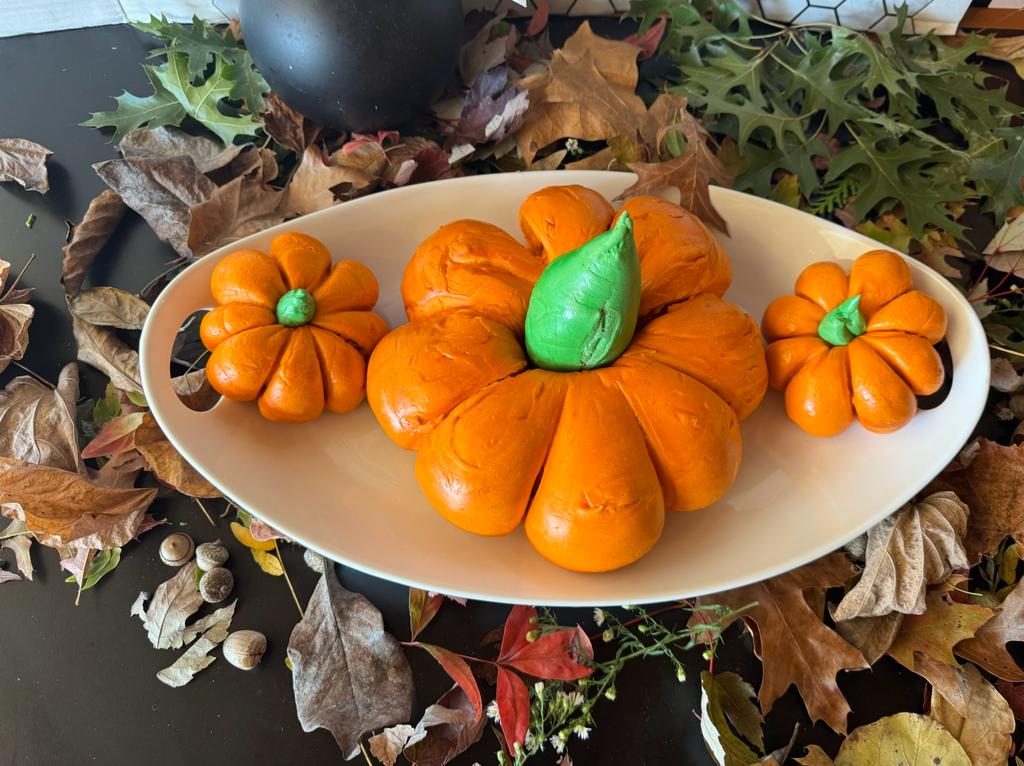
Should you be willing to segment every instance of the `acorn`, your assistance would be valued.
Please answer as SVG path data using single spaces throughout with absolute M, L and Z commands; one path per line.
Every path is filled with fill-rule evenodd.
M 267 648 L 267 639 L 262 633 L 251 630 L 241 630 L 229 634 L 223 644 L 223 653 L 226 660 L 235 667 L 244 670 L 250 670 L 259 664 Z
M 219 541 L 204 543 L 198 546 L 195 552 L 197 565 L 202 572 L 207 572 L 216 567 L 222 566 L 229 559 L 229 553 L 223 544 Z
M 190 536 L 181 532 L 176 532 L 168 535 L 161 543 L 159 553 L 162 562 L 170 566 L 179 567 L 191 560 L 195 549 L 194 542 Z
M 234 582 L 232 573 L 228 569 L 221 567 L 214 567 L 201 576 L 197 589 L 205 602 L 213 604 L 224 601 L 232 591 Z

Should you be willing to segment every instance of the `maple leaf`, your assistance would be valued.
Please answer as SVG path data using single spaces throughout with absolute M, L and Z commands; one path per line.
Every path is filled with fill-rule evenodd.
M 871 529 L 868 534 L 864 569 L 857 583 L 844 597 L 833 614 L 835 620 L 846 620 L 854 617 L 881 616 L 894 611 L 910 614 L 921 614 L 925 609 L 925 590 L 927 585 L 943 582 L 957 569 L 969 567 L 961 540 L 966 530 L 968 519 L 968 508 L 951 492 L 932 494 L 917 503 L 910 504 Z
M 728 225 L 711 203 L 709 187 L 711 180 L 728 187 L 732 181 L 732 176 L 708 145 L 709 135 L 689 113 L 682 111 L 678 128 L 687 141 L 686 148 L 679 156 L 667 161 L 654 163 L 633 163 L 629 166 L 638 176 L 637 181 L 622 193 L 621 197 L 628 197 L 653 194 L 665 188 L 677 188 L 680 194 L 680 204 L 703 220 L 728 234 Z
M 921 655 L 933 661 L 952 666 L 957 664 L 953 654 L 953 647 L 963 640 L 972 637 L 984 623 L 992 617 L 993 610 L 979 605 L 958 603 L 949 597 L 951 584 L 929 590 L 926 596 L 926 611 L 919 615 L 908 615 L 904 618 L 894 641 L 888 652 L 891 657 L 908 669 L 917 672 L 915 658 Z
M 1024 445 L 1006 446 L 982 438 L 977 441 L 977 448 L 968 464 L 950 466 L 930 486 L 929 491 L 937 489 L 951 489 L 971 508 L 971 519 L 964 542 L 969 561 L 976 564 L 983 555 L 993 553 L 1006 537 L 1011 537 L 1020 542 L 1024 542 Z
M 755 651 L 762 660 L 763 674 L 759 697 L 763 711 L 767 713 L 792 684 L 796 685 L 812 720 L 822 720 L 837 732 L 846 732 L 846 718 L 851 709 L 836 683 L 835 676 L 840 670 L 857 670 L 869 667 L 860 652 L 823 624 L 808 605 L 804 593 L 844 584 L 854 573 L 854 568 L 844 554 L 836 553 L 774 578 L 744 587 L 702 598 L 701 603 L 713 603 L 739 610 L 750 607 L 742 616 L 745 622 L 754 624 Z
M 983 624 L 972 637 L 960 642 L 953 650 L 957 655 L 976 664 L 997 677 L 1007 681 L 1018 682 L 1024 681 L 1024 670 L 1017 663 L 1007 649 L 1007 644 L 1012 641 L 1024 641 L 1024 581 L 1020 581 L 1006 596 L 994 617 Z
M 84 469 L 79 454 L 76 421 L 76 407 L 79 396 L 79 377 L 77 365 L 71 362 L 61 370 L 55 391 L 28 376 L 15 377 L 0 393 L 0 455 L 19 459 L 29 463 L 83 473 Z

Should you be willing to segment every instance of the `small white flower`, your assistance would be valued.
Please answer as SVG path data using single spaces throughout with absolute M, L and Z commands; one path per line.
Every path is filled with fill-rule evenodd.
M 537 745 L 536 738 L 532 731 L 527 731 L 524 740 L 524 747 L 527 752 L 530 752 L 537 749 Z M 543 743 L 541 743 L 541 750 L 543 746 Z
M 678 666 L 676 670 L 676 674 L 677 680 L 681 683 L 686 681 L 686 674 L 685 670 L 682 666 Z
M 584 703 L 584 697 L 581 692 L 575 691 L 568 695 L 568 701 L 574 710 L 578 708 Z
M 614 686 L 607 688 L 604 694 L 605 698 L 610 701 L 615 701 L 616 697 L 616 690 Z
M 488 705 L 486 709 L 486 715 L 496 723 L 500 722 L 498 706 L 495 700 L 492 700 Z
M 590 728 L 586 727 L 581 724 L 577 724 L 574 728 L 573 731 L 579 739 L 583 740 L 587 740 L 590 732 Z
M 702 652 L 702 656 L 705 661 L 709 661 L 713 655 L 710 647 Z
M 607 643 L 614 640 L 614 632 L 612 628 L 607 628 L 602 634 L 602 640 Z
M 578 140 L 574 138 L 570 138 L 566 140 L 565 146 L 567 151 L 572 155 L 577 155 L 583 152 L 582 151 Z
M 556 752 L 556 753 L 560 754 L 564 752 L 565 746 L 565 742 L 558 736 L 550 736 L 549 742 Z
M 600 627 L 604 624 L 605 619 L 605 615 L 604 611 L 600 608 L 594 608 L 593 613 L 593 618 L 596 625 Z
M 545 687 L 543 682 L 537 681 L 534 685 L 534 690 L 537 696 L 539 697 L 543 696 L 544 691 Z

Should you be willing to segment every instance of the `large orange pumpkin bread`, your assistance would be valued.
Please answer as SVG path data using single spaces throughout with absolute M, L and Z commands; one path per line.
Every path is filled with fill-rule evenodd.
M 755 321 L 722 297 L 731 280 L 728 258 L 702 223 L 685 209 L 655 197 L 637 197 L 626 202 L 640 265 L 640 315 L 635 334 L 625 352 L 604 368 L 564 372 L 537 368 L 524 350 L 524 323 L 533 287 L 547 265 L 609 229 L 617 215 L 601 194 L 578 185 L 545 188 L 526 199 L 518 214 L 526 247 L 498 227 L 472 220 L 447 224 L 420 244 L 406 269 L 401 290 L 410 322 L 386 335 L 369 358 L 367 400 L 387 434 L 402 447 L 417 450 L 416 475 L 427 498 L 443 517 L 462 528 L 483 535 L 505 535 L 524 521 L 527 538 L 542 555 L 562 567 L 585 572 L 608 571 L 634 562 L 651 549 L 662 532 L 666 510 L 688 511 L 706 507 L 721 497 L 736 477 L 742 452 L 739 424 L 761 402 L 768 384 L 764 350 Z
M 378 285 L 370 269 L 353 260 L 340 261 L 332 267 L 330 253 L 317 239 L 293 231 L 273 238 L 268 254 L 254 250 L 237 250 L 219 261 L 211 277 L 211 292 L 218 305 L 203 317 L 200 329 L 202 341 L 211 354 L 205 370 L 213 388 L 230 400 L 258 401 L 259 411 L 271 421 L 302 422 L 317 418 L 325 409 L 341 414 L 358 406 L 365 397 L 366 358 L 388 330 L 387 322 L 371 311 L 378 298 Z

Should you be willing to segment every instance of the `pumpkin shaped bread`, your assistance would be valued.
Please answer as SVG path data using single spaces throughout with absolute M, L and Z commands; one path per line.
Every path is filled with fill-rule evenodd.
M 372 271 L 356 261 L 348 260 L 331 265 L 331 255 L 317 239 L 291 231 L 273 238 L 268 254 L 254 250 L 238 250 L 219 261 L 211 277 L 211 291 L 218 306 L 204 316 L 200 330 L 203 343 L 211 353 L 205 370 L 213 388 L 231 400 L 256 401 L 263 416 L 273 421 L 300 422 L 316 419 L 325 409 L 341 414 L 358 406 L 365 396 L 366 358 L 389 329 L 384 319 L 370 311 L 378 299 L 378 286 Z
M 874 250 L 857 257 L 848 274 L 835 262 L 815 263 L 803 270 L 796 281 L 795 294 L 777 297 L 765 310 L 761 327 L 766 340 L 770 386 L 784 392 L 786 412 L 805 431 L 818 437 L 840 434 L 856 419 L 868 430 L 884 433 L 899 429 L 909 422 L 917 410 L 916 396 L 935 394 L 944 381 L 944 367 L 934 347 L 946 334 L 946 316 L 941 306 L 928 295 L 913 288 L 909 267 L 901 256 L 886 250 Z
M 415 473 L 427 498 L 443 517 L 465 530 L 484 535 L 505 535 L 525 520 L 526 535 L 537 550 L 554 563 L 578 571 L 608 571 L 643 557 L 661 535 L 666 509 L 689 511 L 706 507 L 721 497 L 737 475 L 741 454 L 740 423 L 762 400 L 768 382 L 764 353 L 756 322 L 722 297 L 730 281 L 729 261 L 703 223 L 678 206 L 652 196 L 630 199 L 617 216 L 603 196 L 579 185 L 546 188 L 530 196 L 521 206 L 520 221 L 527 247 L 496 226 L 466 219 L 445 225 L 419 245 L 405 272 L 401 290 L 410 321 L 382 338 L 369 361 L 366 398 L 385 432 L 402 447 L 418 450 Z M 582 333 L 584 350 L 562 366 L 534 361 L 549 350 L 557 360 L 572 333 Z M 591 301 L 593 289 L 616 295 L 615 301 Z M 564 290 L 565 314 L 558 317 L 559 290 Z M 571 369 L 572 359 L 596 360 Z M 593 329 L 579 317 L 594 316 Z

